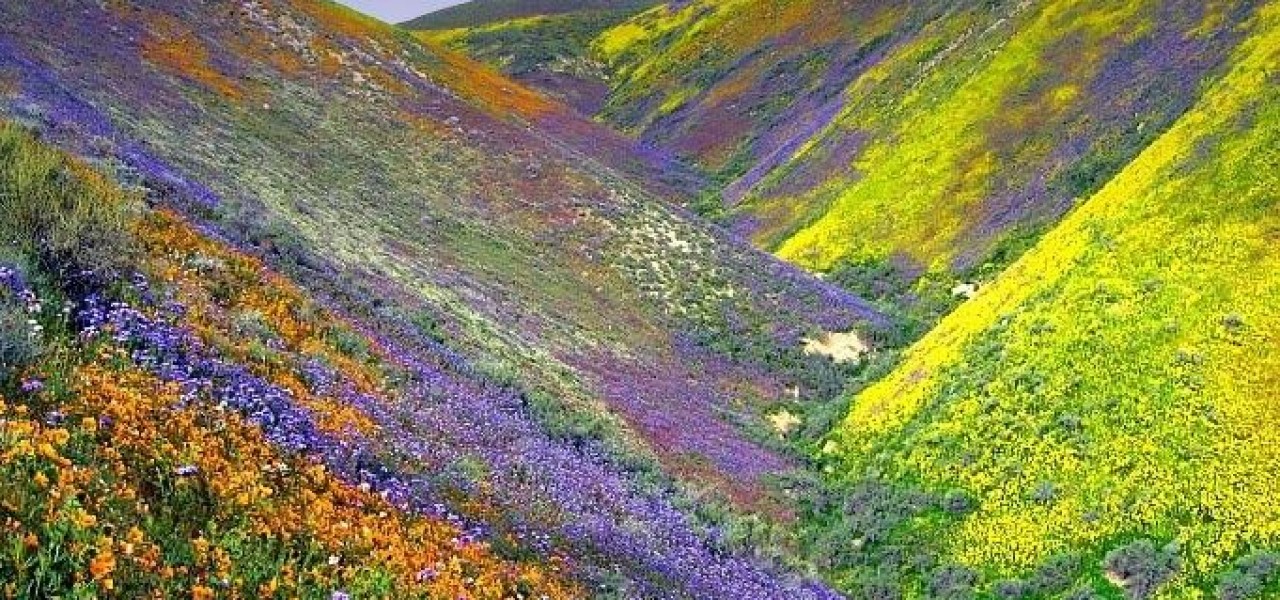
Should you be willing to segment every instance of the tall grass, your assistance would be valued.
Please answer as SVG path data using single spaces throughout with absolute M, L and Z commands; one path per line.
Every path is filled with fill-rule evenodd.
M 53 283 L 72 295 L 92 284 L 105 282 L 128 272 L 129 261 L 136 255 L 129 231 L 129 223 L 135 202 L 87 166 L 39 143 L 32 135 L 16 125 L 0 123 L 0 224 L 0 240 L 7 252 L 54 279 Z

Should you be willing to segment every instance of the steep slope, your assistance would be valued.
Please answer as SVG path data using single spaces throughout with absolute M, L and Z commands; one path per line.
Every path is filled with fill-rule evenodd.
M 970 586 L 1005 597 L 1059 593 L 1080 584 L 1107 597 L 1151 598 L 1274 598 L 1280 545 L 1277 423 L 1280 418 L 1280 84 L 1280 5 L 1269 3 L 1247 22 L 1245 41 L 1229 55 L 1225 75 L 1207 87 L 1197 104 L 1014 265 L 913 347 L 893 374 L 856 397 L 851 414 L 828 446 L 834 471 L 849 477 L 854 499 L 828 508 L 830 542 L 851 551 L 843 559 L 852 587 L 897 586 L 920 593 L 961 592 Z
M 770 482 L 800 467 L 790 442 L 822 431 L 852 366 L 805 352 L 805 339 L 856 331 L 873 343 L 884 321 L 861 301 L 753 250 L 658 200 L 679 195 L 687 182 L 670 157 L 638 146 L 475 63 L 321 1 L 83 3 L 70 1 L 0 4 L 0 65 L 5 113 L 144 190 L 152 204 L 179 209 L 202 230 L 259 254 L 306 285 L 308 292 L 346 313 L 430 384 L 424 392 L 364 408 L 378 429 L 355 471 L 380 491 L 409 480 L 411 493 L 486 523 L 495 540 L 514 540 L 512 552 L 573 557 L 572 575 L 621 596 L 766 597 L 824 595 L 743 555 L 738 541 L 677 507 L 731 506 L 788 519 L 787 493 Z M 423 363 L 448 363 L 462 380 L 442 379 Z
M 418 30 L 442 30 L 475 27 L 524 18 L 579 13 L 612 11 L 635 12 L 658 4 L 660 0 L 474 0 L 424 15 L 401 24 L 405 29 Z
M 393 367 L 377 349 L 361 357 L 350 350 L 360 334 L 247 257 L 202 237 L 172 214 L 140 210 L 137 199 L 87 166 L 42 145 L 11 124 L 0 124 L 0 234 L 0 470 L 0 537 L 0 590 L 8 597 L 270 597 L 278 595 L 313 597 L 510 597 L 519 593 L 581 598 L 585 592 L 566 577 L 553 556 L 503 559 L 454 513 L 405 510 L 404 498 L 359 487 L 370 447 L 358 438 L 378 427 L 361 411 L 391 395 Z M 460 375 L 443 367 L 433 374 L 455 382 Z
M 732 223 L 756 243 L 808 268 L 826 271 L 850 266 L 885 265 L 911 279 L 930 271 L 958 277 L 997 271 L 1082 198 L 1096 191 L 1185 111 L 1240 37 L 1238 26 L 1257 3 L 1210 3 L 1168 0 L 1121 3 L 1072 0 L 1017 2 L 891 2 L 831 0 L 786 0 L 775 2 L 704 0 L 656 7 L 601 35 L 595 42 L 596 54 L 613 71 L 612 92 L 601 116 L 647 142 L 672 149 L 719 175 Z

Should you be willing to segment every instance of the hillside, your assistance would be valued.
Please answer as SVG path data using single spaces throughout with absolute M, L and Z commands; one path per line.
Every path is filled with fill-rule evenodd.
M 606 64 L 596 55 L 593 45 L 596 38 L 640 12 L 661 3 L 655 0 L 616 2 L 505 2 L 480 0 L 457 6 L 404 23 L 403 27 L 418 32 L 423 39 L 434 41 L 467 55 L 541 92 L 561 101 L 586 116 L 594 115 L 602 109 L 610 91 L 610 74 Z
M 600 31 L 609 21 L 577 15 L 504 21 L 477 27 L 422 34 L 492 66 L 704 172 L 709 182 L 687 205 L 761 247 L 873 299 L 906 322 L 912 338 L 952 307 L 950 290 L 983 285 L 1031 246 L 1081 200 L 1099 189 L 1193 104 L 1205 82 L 1219 74 L 1256 2 L 1208 5 L 1178 0 L 1152 0 L 1122 5 L 1084 0 L 889 3 L 876 1 L 790 0 L 764 3 L 733 0 L 703 0 L 659 5 Z
M 404 28 L 412 30 L 442 30 L 477 27 L 507 21 L 532 17 L 559 15 L 570 13 L 601 12 L 616 12 L 633 13 L 658 4 L 661 0 L 472 0 L 468 2 L 429 13 L 401 24 Z
M 312 443 L 264 435 L 289 460 L 327 463 L 344 485 L 381 493 L 408 515 L 452 515 L 503 560 L 523 560 L 582 586 L 621 597 L 824 597 L 831 593 L 780 569 L 805 566 L 785 548 L 759 552 L 754 531 L 795 518 L 783 479 L 805 465 L 797 448 L 822 434 L 844 406 L 839 393 L 858 363 L 839 364 L 806 350 L 806 340 L 833 334 L 877 344 L 890 324 L 860 299 L 751 249 L 662 200 L 681 198 L 701 182 L 662 152 L 636 144 L 477 64 L 328 3 L 311 0 L 248 1 L 230 6 L 193 1 L 87 5 L 69 1 L 0 5 L 0 65 L 3 114 L 144 197 L 147 213 L 172 211 L 208 240 L 185 244 L 229 244 L 304 286 L 298 294 L 351 321 L 351 332 L 327 333 L 324 342 L 357 363 L 389 364 L 373 397 L 339 398 L 339 430 L 355 429 L 334 457 Z M 247 369 L 272 381 L 254 384 L 291 423 L 303 386 L 369 392 L 363 381 L 380 379 L 355 371 L 336 382 L 308 358 L 322 349 L 275 320 L 303 301 L 221 280 L 221 253 L 146 240 L 163 294 L 102 289 L 143 312 L 145 318 L 107 312 L 134 367 L 143 390 L 162 381 L 215 380 L 192 393 L 218 407 L 226 369 Z M 33 400 L 9 370 L 7 399 L 29 406 Z M 229 402 L 260 427 L 281 419 Z M 240 557 L 233 535 L 214 548 Z M 266 295 L 265 306 L 239 300 L 239 294 Z M 312 314 L 309 327 L 323 327 L 329 317 Z M 27 271 L 62 267 L 55 263 L 28 265 Z
M 723 0 L 522 2 L 479 0 L 394 27 L 324 0 L 0 1 L 0 597 L 368 598 L 750 600 L 1264 600 L 1280 597 L 1280 1 L 1044 0 Z
M 760 245 L 813 270 L 886 267 L 912 280 L 929 271 L 955 279 L 982 278 L 1006 265 L 1083 198 L 1090 196 L 1174 122 L 1200 94 L 1199 82 L 1219 72 L 1255 3 L 1210 4 L 1178 1 L 1115 3 L 1068 0 L 1021 2 L 851 2 L 832 0 L 785 0 L 778 2 L 703 0 L 654 8 L 596 37 L 593 57 L 607 65 L 612 90 L 599 116 L 652 145 L 671 149 L 716 174 L 725 206 L 703 205 Z
M 442 508 L 423 510 L 425 499 L 406 494 L 404 474 L 367 472 L 377 448 L 365 435 L 381 427 L 367 414 L 392 396 L 467 385 L 466 377 L 442 362 L 417 365 L 433 382 L 416 391 L 390 383 L 398 367 L 382 348 L 373 349 L 348 322 L 320 307 L 255 260 L 206 238 L 170 212 L 140 209 L 140 200 L 85 164 L 37 142 L 30 134 L 8 123 L 0 125 L 0 229 L 7 243 L 0 247 L 0 460 L 3 546 L 0 550 L 0 588 L 7 597 L 195 597 L 241 596 L 372 597 L 508 596 L 522 593 L 581 598 L 585 591 L 565 578 L 553 560 L 500 558 L 459 514 Z
M 1227 56 L 1224 74 L 1206 87 L 1197 103 L 1015 264 L 914 346 L 894 373 L 857 396 L 852 411 L 827 446 L 831 464 L 857 499 L 826 511 L 831 556 L 857 589 L 886 585 L 896 589 L 963 594 L 970 586 L 998 597 L 1039 596 L 1084 587 L 1071 598 L 1127 596 L 1131 598 L 1269 598 L 1278 593 L 1280 552 L 1277 419 L 1280 384 L 1280 121 L 1280 5 L 1260 7 L 1243 29 L 1244 41 Z M 905 549 L 912 562 L 892 562 Z

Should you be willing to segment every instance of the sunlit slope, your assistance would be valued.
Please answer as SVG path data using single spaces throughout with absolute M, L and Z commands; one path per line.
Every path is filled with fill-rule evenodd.
M 729 220 L 758 244 L 809 268 L 826 271 L 851 263 L 891 263 L 908 274 L 928 271 L 963 276 L 991 261 L 996 271 L 1081 199 L 1094 193 L 1187 109 L 1239 39 L 1238 26 L 1256 4 L 1156 0 L 1121 3 L 1081 0 L 1006 2 L 889 3 L 876 1 L 792 0 L 765 3 L 730 0 L 705 0 L 652 9 L 601 35 L 594 47 L 613 70 L 613 90 L 601 116 L 647 141 L 670 148 L 718 175 Z
M 1249 552 L 1280 547 L 1280 368 L 1280 127 L 1280 5 L 1261 7 L 1246 41 L 1232 54 L 1229 70 L 1186 115 L 979 296 L 954 312 L 910 351 L 896 373 L 857 396 L 851 413 L 828 447 L 835 467 L 852 481 L 870 479 L 965 498 L 949 516 L 908 522 L 895 540 L 930 540 L 943 562 L 976 569 L 985 587 L 1004 577 L 1023 577 L 1058 553 L 1073 552 L 1084 557 L 1082 577 L 1104 591 L 1117 583 L 1139 598 L 1140 576 L 1124 570 L 1120 555 L 1103 553 L 1148 537 L 1159 550 L 1149 563 L 1149 582 L 1165 598 L 1204 597 Z
M 403 494 L 406 471 L 381 470 L 378 482 L 368 478 L 374 444 L 388 429 L 371 408 L 413 394 L 380 346 L 256 261 L 196 232 L 169 211 L 152 211 L 92 167 L 53 150 L 10 123 L 0 122 L 0 349 L 0 578 L 0 590 L 6 598 L 80 598 L 351 597 L 377 598 L 500 597 L 535 593 L 560 599 L 588 595 L 564 576 L 562 567 L 531 556 L 512 562 L 466 530 L 457 512 L 444 513 Z M 465 375 L 440 369 L 438 379 L 466 385 Z

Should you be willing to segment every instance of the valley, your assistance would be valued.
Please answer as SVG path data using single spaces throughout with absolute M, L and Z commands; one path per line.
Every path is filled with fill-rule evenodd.
M 477 0 L 395 26 L 324 0 L 133 1 L 0 3 L 0 234 L 0 477 L 0 593 L 6 597 L 625 598 L 1268 598 L 1280 593 L 1280 445 L 1273 434 L 1280 398 L 1280 6 L 1273 2 L 891 2 L 831 0 L 531 3 Z

